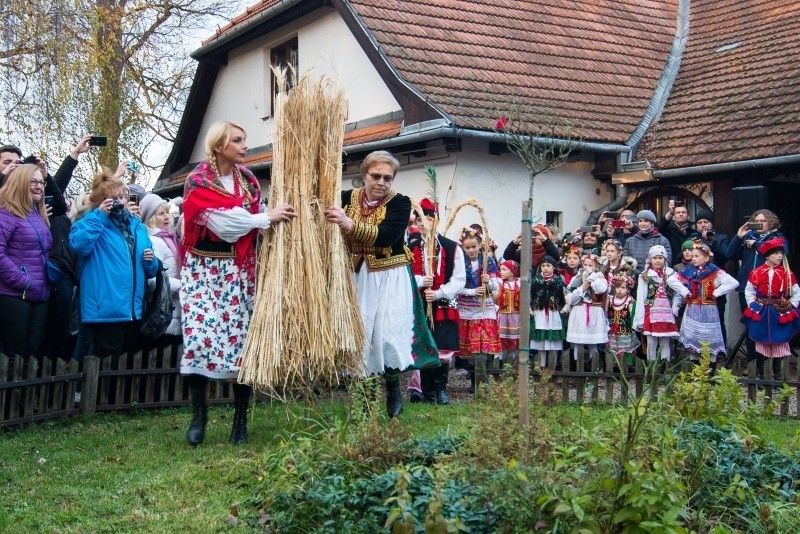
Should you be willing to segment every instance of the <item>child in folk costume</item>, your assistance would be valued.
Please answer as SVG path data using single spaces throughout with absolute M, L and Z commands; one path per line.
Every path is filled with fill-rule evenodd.
M 520 305 L 520 295 L 519 264 L 512 260 L 507 260 L 500 263 L 500 288 L 495 298 L 498 308 L 498 318 L 499 334 L 502 351 L 501 362 L 514 362 L 519 351 Z
M 670 340 L 679 336 L 676 319 L 682 298 L 688 295 L 689 291 L 679 280 L 671 267 L 666 266 L 667 251 L 663 245 L 656 245 L 650 248 L 645 268 L 639 276 L 637 291 L 638 305 L 635 310 L 634 329 L 645 334 L 647 343 L 647 360 L 656 362 L 659 348 L 661 349 L 661 359 L 669 361 L 671 357 Z
M 556 352 L 563 349 L 563 341 L 566 334 L 561 316 L 562 309 L 566 306 L 566 288 L 561 276 L 555 273 L 556 260 L 550 256 L 545 256 L 540 265 L 540 271 L 531 283 L 531 299 L 530 348 L 538 351 L 540 367 L 545 367 L 547 363 L 547 355 L 549 351 L 552 358 L 556 358 Z
M 499 289 L 498 268 L 493 258 L 488 258 L 487 272 L 483 272 L 483 254 L 481 250 L 482 237 L 474 229 L 466 227 L 462 230 L 461 237 L 462 246 L 465 256 L 466 284 L 458 296 L 460 349 L 456 363 L 457 367 L 469 369 L 473 385 L 475 380 L 474 369 L 474 355 L 485 354 L 488 367 L 494 356 L 501 352 L 497 314 L 492 295 Z
M 763 376 L 764 358 L 771 359 L 776 377 L 779 373 L 780 359 L 791 354 L 789 342 L 800 329 L 800 315 L 797 308 L 800 303 L 800 287 L 789 267 L 784 251 L 785 244 L 783 238 L 777 237 L 763 242 L 758 248 L 758 253 L 765 258 L 765 263 L 750 272 L 744 294 L 748 307 L 743 313 L 742 321 L 747 327 L 748 335 L 755 343 L 756 352 L 761 356 L 757 358 L 758 372 Z
M 636 301 L 630 294 L 630 290 L 634 286 L 633 271 L 616 274 L 613 278 L 612 287 L 612 293 L 607 303 L 607 316 L 609 324 L 608 344 L 606 350 L 618 360 L 621 368 L 624 362 L 629 366 L 634 364 L 633 356 L 640 345 L 639 340 L 633 328 L 633 322 L 636 306 Z
M 694 247 L 694 240 L 690 239 L 684 242 L 681 249 L 681 261 L 673 265 L 673 270 L 677 273 L 682 273 L 684 269 L 688 266 L 692 264 L 692 251 Z
M 681 323 L 679 341 L 690 354 L 691 360 L 698 361 L 702 342 L 708 342 L 711 353 L 711 363 L 715 365 L 718 354 L 725 354 L 726 348 L 722 333 L 717 305 L 717 298 L 738 288 L 738 281 L 709 260 L 714 256 L 708 245 L 697 239 L 692 241 L 691 254 L 691 262 L 677 277 L 689 291 L 686 301 L 686 306 Z
M 587 252 L 582 259 L 582 269 L 572 280 L 568 289 L 572 290 L 568 298 L 570 308 L 566 339 L 573 345 L 573 358 L 577 361 L 581 345 L 587 345 L 591 357 L 599 354 L 598 345 L 608 343 L 608 326 L 605 309 L 608 285 L 605 275 L 599 270 L 600 264 L 598 256 Z
M 558 274 L 563 278 L 565 285 L 569 286 L 573 278 L 579 270 L 581 265 L 581 250 L 576 246 L 572 246 L 567 248 L 562 256 L 562 261 L 558 269 Z

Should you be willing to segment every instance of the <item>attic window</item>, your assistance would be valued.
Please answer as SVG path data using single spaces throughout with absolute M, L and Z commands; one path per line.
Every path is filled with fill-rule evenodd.
M 732 43 L 721 46 L 716 49 L 715 48 L 715 53 L 721 53 L 729 51 L 737 48 L 741 45 L 741 41 L 740 41 Z
M 287 74 L 287 88 L 290 89 L 294 87 L 296 83 L 295 76 L 299 69 L 298 54 L 298 39 L 295 37 L 272 48 L 270 52 L 270 61 L 271 65 L 289 68 Z M 275 79 L 270 70 L 271 85 L 272 89 L 271 93 L 272 98 L 270 110 L 274 110 L 275 98 L 278 92 L 278 87 Z M 294 69 L 294 75 L 290 72 Z

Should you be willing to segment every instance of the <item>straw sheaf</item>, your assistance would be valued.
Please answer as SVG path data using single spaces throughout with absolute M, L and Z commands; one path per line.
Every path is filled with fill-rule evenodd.
M 266 234 L 260 249 L 255 307 L 247 338 L 239 380 L 279 395 L 290 388 L 309 388 L 318 383 L 337 383 L 341 372 L 360 373 L 365 335 L 358 308 L 349 255 L 338 227 L 327 222 L 323 210 L 329 206 L 341 206 L 341 157 L 347 104 L 342 91 L 328 81 L 303 76 L 288 96 L 286 92 L 286 70 L 273 68 L 281 90 L 276 100 L 275 130 L 270 205 L 288 203 L 295 207 L 297 218 L 289 224 L 280 224 Z

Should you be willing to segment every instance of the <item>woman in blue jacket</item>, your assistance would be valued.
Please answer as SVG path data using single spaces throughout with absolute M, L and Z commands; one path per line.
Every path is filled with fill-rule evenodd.
M 100 357 L 136 352 L 147 279 L 156 276 L 158 266 L 145 225 L 127 209 L 127 190 L 123 182 L 106 169 L 95 176 L 89 200 L 93 208 L 72 226 L 69 238 L 70 246 L 76 254 L 82 319 L 90 328 L 94 340 L 95 354 Z

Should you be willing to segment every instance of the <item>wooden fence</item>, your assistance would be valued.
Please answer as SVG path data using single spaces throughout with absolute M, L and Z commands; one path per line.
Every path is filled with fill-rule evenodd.
M 34 422 L 76 414 L 92 414 L 98 411 L 106 411 L 185 406 L 190 403 L 187 386 L 179 373 L 181 345 L 160 346 L 148 351 L 102 359 L 92 356 L 85 358 L 82 371 L 76 361 L 53 360 L 41 358 L 0 355 L 0 426 L 20 426 Z M 209 385 L 209 404 L 231 403 L 233 394 L 231 384 L 211 381 Z M 75 391 L 81 391 L 79 404 L 75 402 Z
M 20 426 L 34 422 L 76 414 L 90 414 L 101 411 L 175 407 L 189 404 L 188 388 L 179 374 L 180 344 L 161 347 L 131 355 L 103 358 L 89 357 L 84 361 L 83 370 L 79 370 L 77 362 L 0 355 L 0 426 Z M 643 362 L 637 359 L 634 370 L 618 369 L 610 356 L 596 355 L 592 357 L 585 355 L 577 370 L 570 367 L 571 353 L 565 352 L 562 358 L 548 361 L 549 372 L 532 371 L 532 386 L 535 399 L 545 397 L 550 402 L 613 404 L 627 398 L 631 387 L 636 394 L 645 387 Z M 770 362 L 765 365 L 766 380 L 755 380 L 755 361 L 749 364 L 741 359 L 734 359 L 730 367 L 751 400 L 756 401 L 760 390 L 769 398 L 786 383 L 794 390 L 793 398 L 779 405 L 778 414 L 799 419 L 800 389 L 797 372 L 797 358 L 792 356 L 781 360 L 781 376 L 773 377 Z M 211 381 L 209 385 L 209 402 L 215 404 L 232 402 L 231 384 Z M 669 372 L 690 369 L 692 364 L 686 361 L 663 370 Z M 80 384 L 80 403 L 75 405 L 74 394 Z

